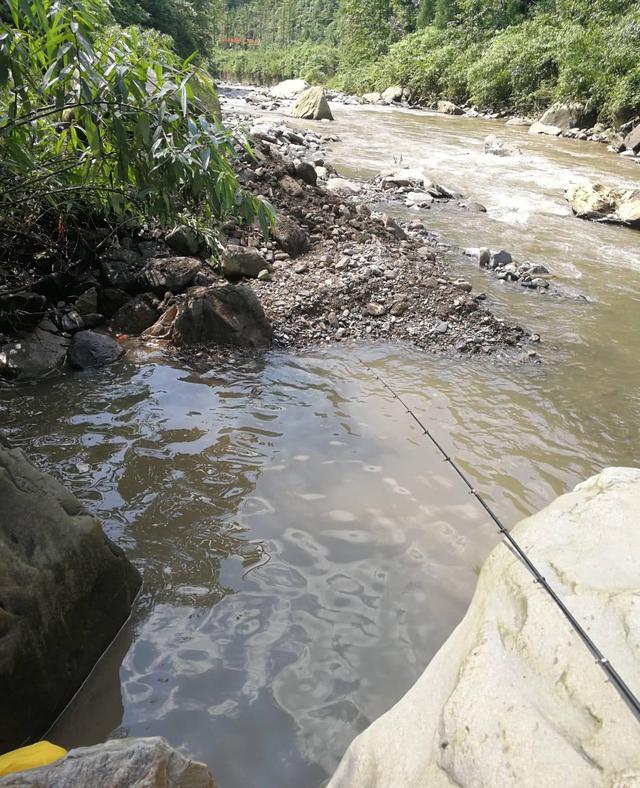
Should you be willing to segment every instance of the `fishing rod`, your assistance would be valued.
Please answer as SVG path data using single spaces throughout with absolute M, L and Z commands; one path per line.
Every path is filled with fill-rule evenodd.
M 534 578 L 534 582 L 540 585 L 551 598 L 592 655 L 636 718 L 640 723 L 640 701 L 555 591 L 518 542 L 502 522 L 480 493 L 475 488 L 455 461 L 446 451 L 418 416 L 382 377 L 379 373 L 358 357 L 358 360 L 397 401 L 405 408 L 406 412 L 414 421 L 454 471 L 496 525 L 508 548 L 520 561 Z

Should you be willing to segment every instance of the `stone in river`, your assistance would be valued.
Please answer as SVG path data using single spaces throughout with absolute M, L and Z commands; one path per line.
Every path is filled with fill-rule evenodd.
M 79 331 L 73 335 L 67 358 L 70 365 L 76 369 L 97 368 L 115 362 L 124 354 L 124 350 L 112 337 L 90 331 Z
M 316 86 L 308 89 L 299 95 L 294 105 L 289 111 L 290 116 L 304 119 L 321 120 L 333 120 L 333 116 L 322 87 Z

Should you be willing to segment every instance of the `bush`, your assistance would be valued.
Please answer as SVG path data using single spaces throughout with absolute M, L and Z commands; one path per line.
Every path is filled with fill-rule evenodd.
M 100 0 L 10 0 L 10 21 L 0 21 L 0 90 L 0 233 L 10 237 L 40 223 L 44 216 L 54 217 L 61 228 L 91 214 L 120 222 L 151 219 L 167 225 L 186 215 L 212 237 L 217 223 L 232 212 L 252 221 L 256 213 L 266 229 L 270 218 L 267 208 L 239 188 L 233 167 L 234 143 L 207 110 L 205 100 L 213 101 L 213 84 L 207 73 L 176 56 L 167 45 L 167 38 L 147 30 L 111 28 L 107 6 Z

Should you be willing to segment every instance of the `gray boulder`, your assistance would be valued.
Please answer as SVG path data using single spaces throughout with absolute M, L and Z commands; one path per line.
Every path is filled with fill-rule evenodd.
M 403 95 L 403 90 L 402 86 L 396 85 L 395 86 L 391 86 L 382 92 L 380 98 L 383 102 L 388 103 L 397 103 L 401 102 Z
M 587 110 L 583 104 L 577 103 L 556 103 L 547 110 L 540 119 L 540 123 L 546 126 L 556 127 L 560 128 L 562 132 L 577 128 L 587 128 L 592 126 L 595 120 L 595 114 L 591 111 Z
M 361 96 L 362 100 L 366 103 L 375 104 L 380 102 L 382 98 L 382 94 L 379 92 L 369 92 L 371 93 L 366 93 Z
M 307 232 L 298 224 L 292 219 L 282 215 L 277 215 L 274 237 L 279 246 L 292 257 L 297 257 L 309 248 L 310 242 Z
M 239 245 L 229 245 L 225 250 L 222 259 L 222 270 L 225 276 L 231 276 L 238 277 L 242 276 L 256 278 L 261 271 L 269 267 L 267 262 L 261 253 L 256 249 L 252 247 L 243 247 Z
M 309 88 L 299 95 L 295 103 L 288 113 L 291 117 L 295 117 L 305 119 L 320 120 L 324 119 L 333 120 L 333 116 L 322 87 L 317 86 Z
M 450 115 L 463 115 L 463 110 L 451 101 L 445 100 L 441 100 L 437 102 L 436 108 L 437 112 Z
M 76 369 L 95 368 L 105 366 L 118 360 L 124 353 L 124 349 L 111 337 L 91 331 L 79 331 L 73 335 L 67 358 L 69 365 Z
M 113 316 L 110 327 L 114 332 L 137 335 L 142 333 L 157 320 L 159 301 L 153 293 L 146 293 L 137 296 L 122 305 Z
M 182 290 L 190 284 L 202 266 L 202 260 L 191 257 L 163 257 L 148 260 L 140 272 L 138 278 L 139 289 L 152 291 L 161 296 L 168 291 L 176 293 Z
M 76 300 L 76 304 L 75 304 L 77 312 L 81 315 L 86 315 L 93 314 L 98 312 L 98 292 L 96 287 L 91 287 L 84 291 Z
M 44 330 L 37 328 L 32 332 L 23 335 L 0 348 L 0 376 L 8 379 L 19 380 L 38 378 L 61 368 L 64 364 L 70 340 Z
M 309 162 L 302 161 L 295 164 L 295 169 L 296 177 L 297 177 L 309 185 L 316 186 L 318 176 L 315 166 Z
M 341 196 L 352 196 L 358 194 L 362 191 L 361 185 L 354 181 L 339 177 L 330 177 L 327 182 L 325 187 L 328 191 Z
M 635 153 L 640 153 L 640 123 L 624 138 L 624 146 L 625 150 L 629 151 L 633 151 Z
M 218 287 L 198 288 L 191 291 L 185 301 L 178 305 L 171 331 L 171 337 L 177 345 L 227 345 L 257 348 L 270 346 L 272 338 L 272 328 L 265 315 L 259 300 L 253 290 L 246 286 L 226 284 Z
M 187 225 L 180 225 L 174 229 L 167 235 L 165 240 L 170 249 L 180 255 L 189 256 L 198 255 L 200 248 L 200 240 L 195 230 Z
M 539 121 L 534 123 L 529 127 L 528 132 L 529 134 L 534 135 L 560 136 L 562 133 L 562 129 L 558 126 L 550 126 Z
M 63 758 L 49 765 L 0 778 L 1 788 L 109 788 L 214 788 L 214 781 L 205 763 L 190 760 L 172 748 L 165 739 L 157 737 L 112 740 L 93 746 L 73 749 Z
M 83 505 L 54 478 L 36 469 L 19 449 L 11 449 L 0 436 L 0 656 L 1 713 L 0 718 L 0 752 L 20 746 L 26 739 L 41 736 L 78 688 L 128 616 L 132 602 L 140 585 L 140 577 L 119 548 L 105 536 L 98 521 L 84 510 Z
M 306 80 L 302 79 L 289 79 L 281 82 L 274 86 L 270 91 L 270 95 L 275 98 L 286 99 L 292 99 L 309 88 L 310 86 Z

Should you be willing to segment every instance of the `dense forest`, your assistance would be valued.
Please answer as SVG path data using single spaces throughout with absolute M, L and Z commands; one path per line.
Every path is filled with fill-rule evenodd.
M 265 0 L 229 0 L 227 7 L 219 9 L 218 47 L 209 56 L 221 77 L 266 83 L 296 76 L 351 92 L 379 91 L 395 83 L 409 88 L 416 102 L 447 98 L 460 103 L 470 102 L 485 108 L 535 112 L 557 99 L 586 101 L 603 119 L 623 121 L 640 110 L 640 4 L 635 0 L 411 0 L 283 0 L 275 5 Z

